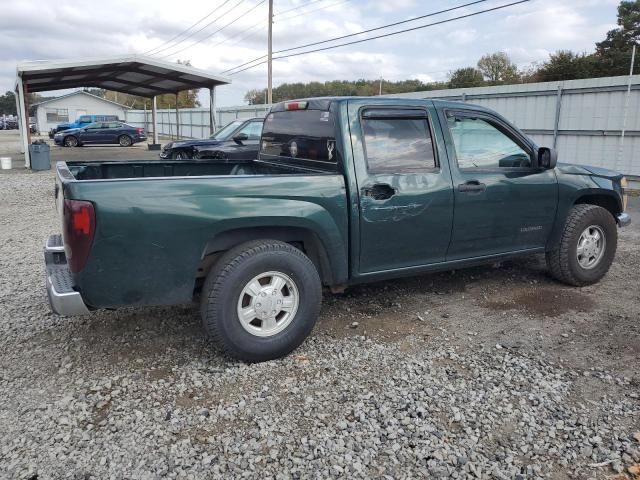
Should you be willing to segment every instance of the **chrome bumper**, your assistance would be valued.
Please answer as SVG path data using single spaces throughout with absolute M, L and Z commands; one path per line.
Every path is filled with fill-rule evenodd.
M 50 306 L 53 312 L 62 316 L 68 316 L 85 315 L 90 313 L 82 298 L 80 293 L 73 288 L 73 278 L 68 268 L 61 235 L 51 235 L 47 240 L 45 244 L 44 251 L 46 274 L 46 286 Z
M 627 226 L 631 223 L 631 219 L 629 215 L 625 212 L 624 212 L 620 214 L 619 214 L 616 219 L 619 226 L 619 227 L 623 227 Z

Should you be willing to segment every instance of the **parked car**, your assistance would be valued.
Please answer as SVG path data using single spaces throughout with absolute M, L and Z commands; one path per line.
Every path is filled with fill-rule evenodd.
M 76 121 L 71 123 L 67 122 L 59 124 L 55 128 L 51 130 L 50 135 L 51 139 L 55 133 L 66 130 L 83 128 L 93 123 L 98 122 L 118 122 L 120 121 L 117 115 L 81 115 Z
M 207 139 L 175 141 L 164 146 L 160 154 L 161 159 L 176 159 L 180 160 L 196 158 L 203 159 L 211 158 L 226 159 L 247 159 L 251 160 L 257 158 L 260 137 L 264 118 L 249 118 L 251 119 L 233 121 Z
M 557 163 L 555 150 L 539 146 L 501 116 L 483 107 L 447 101 L 371 97 L 310 99 L 275 104 L 265 119 L 259 157 L 253 160 L 181 161 L 58 162 L 55 196 L 63 234 L 49 237 L 45 250 L 48 296 L 53 311 L 65 315 L 87 314 L 93 309 L 129 306 L 180 304 L 198 299 L 204 328 L 231 355 L 250 362 L 277 358 L 294 350 L 311 333 L 320 309 L 323 285 L 335 291 L 360 283 L 490 263 L 514 257 L 545 253 L 551 276 L 574 287 L 595 284 L 607 273 L 616 253 L 617 227 L 628 225 L 626 180 L 620 173 L 602 168 Z
M 1 119 L 0 118 L 0 123 L 2 123 L 2 129 L 8 130 L 15 129 L 19 129 L 18 119 L 16 118 L 6 118 L 3 123 Z
M 54 141 L 57 145 L 61 145 L 69 147 L 74 147 L 89 144 L 119 144 L 120 146 L 127 147 L 147 139 L 144 129 L 135 127 L 122 122 L 96 122 L 82 128 L 66 130 L 55 134 Z

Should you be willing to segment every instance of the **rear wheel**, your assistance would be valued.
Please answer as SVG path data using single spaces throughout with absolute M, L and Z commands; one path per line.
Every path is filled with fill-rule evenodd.
M 70 135 L 64 138 L 64 145 L 68 147 L 77 147 L 78 145 L 78 141 L 77 137 L 73 136 L 74 135 Z
M 128 147 L 132 145 L 133 143 L 132 138 L 127 135 L 122 135 L 118 138 L 118 142 L 120 146 L 124 147 Z
M 313 329 L 319 313 L 321 302 L 321 283 L 317 270 L 309 258 L 302 252 L 289 244 L 272 240 L 264 240 L 243 244 L 228 252 L 218 261 L 209 274 L 205 283 L 201 300 L 201 311 L 204 328 L 228 354 L 245 361 L 254 362 L 266 361 L 284 356 L 299 346 Z
M 604 277 L 611 265 L 617 248 L 617 225 L 611 213 L 604 208 L 594 205 L 581 204 L 573 207 L 569 213 L 558 245 L 546 255 L 548 268 L 555 278 L 565 283 L 576 286 L 583 286 L 595 283 Z

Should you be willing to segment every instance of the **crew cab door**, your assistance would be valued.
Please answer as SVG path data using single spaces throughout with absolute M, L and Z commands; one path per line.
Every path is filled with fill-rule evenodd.
M 454 260 L 533 249 L 544 247 L 553 223 L 557 206 L 558 190 L 556 176 L 553 170 L 538 168 L 533 143 L 498 116 L 486 112 L 469 109 L 440 111 L 440 119 L 445 131 L 454 187 L 455 207 L 451 244 L 447 253 L 447 260 Z
M 445 153 L 437 147 L 443 144 L 440 129 L 434 127 L 435 112 L 432 102 L 424 102 L 423 106 L 391 105 L 377 105 L 360 101 L 349 102 L 349 112 L 359 203 L 359 254 L 357 272 L 364 274 L 421 266 L 443 261 L 449 244 L 453 212 L 453 198 L 450 174 L 446 162 L 440 163 Z

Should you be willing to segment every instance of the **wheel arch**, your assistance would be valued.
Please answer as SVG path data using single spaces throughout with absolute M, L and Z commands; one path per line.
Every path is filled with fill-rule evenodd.
M 594 190 L 581 191 L 572 205 L 589 204 L 599 206 L 609 211 L 615 220 L 620 213 L 622 213 L 622 202 L 618 195 L 612 191 L 601 189 L 592 189 Z
M 326 246 L 317 233 L 310 229 L 304 227 L 288 226 L 275 227 L 271 226 L 247 227 L 227 230 L 218 234 L 206 243 L 198 269 L 197 277 L 202 278 L 206 276 L 221 254 L 240 244 L 261 239 L 278 240 L 292 245 L 304 252 L 311 260 L 317 268 L 323 284 L 330 285 L 336 284 L 334 268 L 331 263 Z

